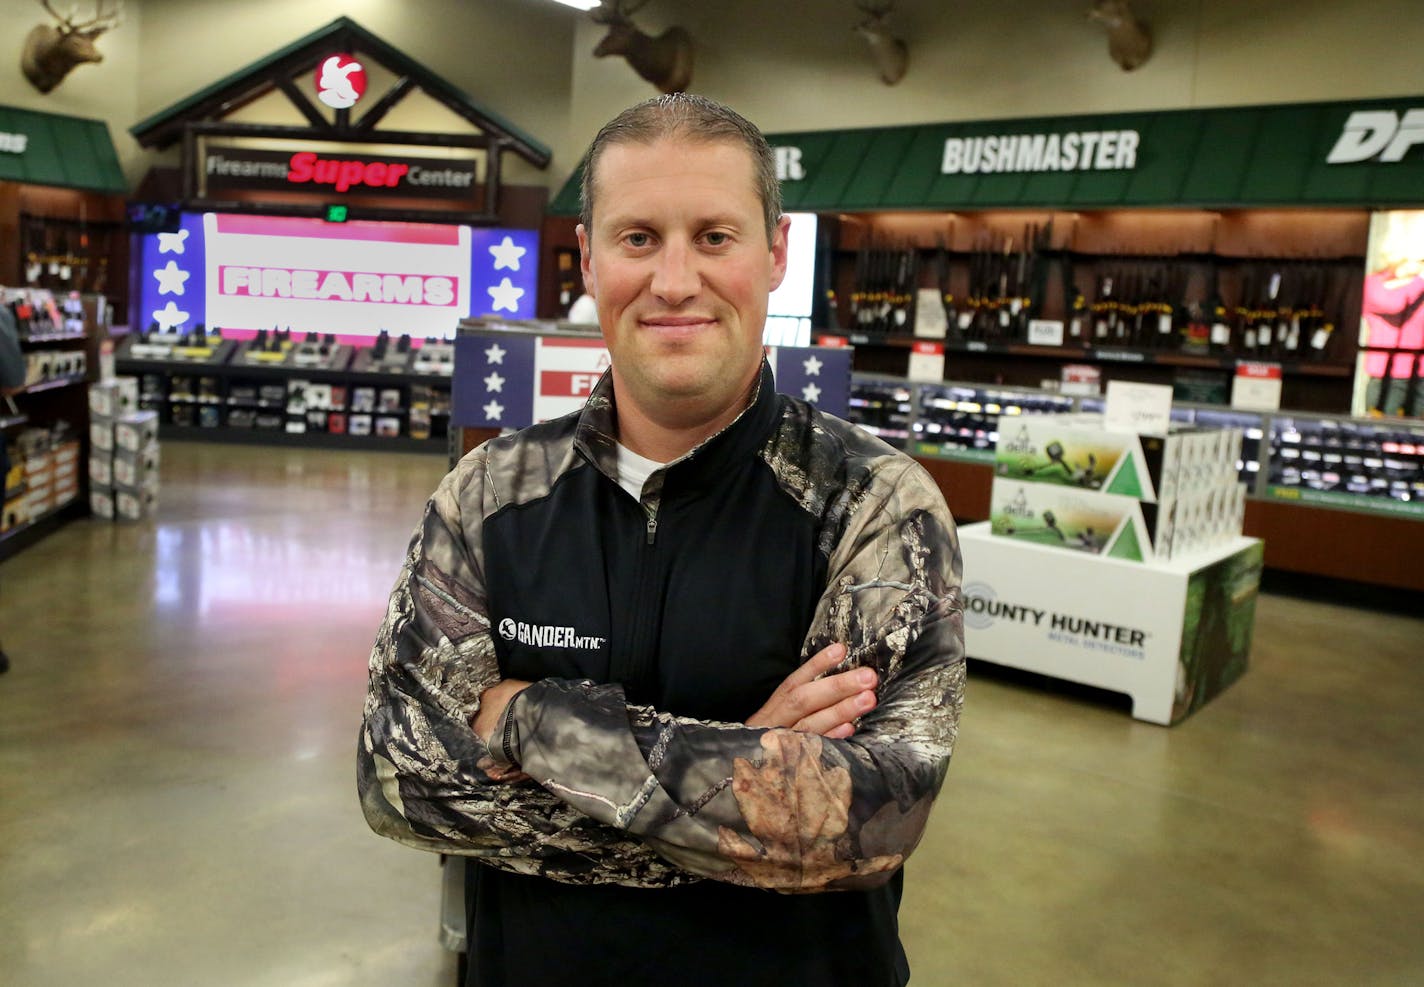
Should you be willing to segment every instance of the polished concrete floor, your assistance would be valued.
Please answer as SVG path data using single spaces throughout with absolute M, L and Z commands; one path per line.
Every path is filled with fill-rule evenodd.
M 455 961 L 437 943 L 439 869 L 435 858 L 371 836 L 355 802 L 353 754 L 369 645 L 419 507 L 443 471 L 441 457 L 165 445 L 161 513 L 154 524 L 75 523 L 0 566 L 0 636 L 16 665 L 0 682 L 0 985 L 74 985 L 451 985 Z M 973 670 L 959 749 L 924 843 L 909 864 L 902 927 L 917 985 L 1424 985 L 1424 618 L 1265 594 L 1260 602 L 1251 671 L 1222 697 L 1172 730 L 1133 721 L 1119 704 Z

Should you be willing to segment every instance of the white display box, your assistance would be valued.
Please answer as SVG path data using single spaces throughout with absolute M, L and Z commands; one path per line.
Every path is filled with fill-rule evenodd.
M 92 416 L 113 419 L 138 411 L 139 396 L 138 379 L 131 377 L 119 377 L 112 380 L 93 384 L 89 390 L 89 405 Z
M 91 450 L 95 451 L 112 452 L 114 445 L 114 426 L 111 420 L 103 419 L 90 421 L 90 440 Z
M 156 411 L 149 410 L 131 413 L 115 419 L 113 427 L 114 436 L 113 447 L 117 450 L 136 452 L 157 442 L 158 434 L 158 415 Z
M 157 489 L 142 488 L 135 490 L 117 488 L 114 493 L 115 518 L 119 520 L 132 521 L 144 520 L 152 517 L 156 513 L 158 498 Z
M 112 463 L 112 482 L 115 487 L 133 490 L 141 488 L 156 489 L 159 483 L 159 467 L 160 463 L 159 446 L 155 443 L 136 451 L 121 449 L 114 452 Z
M 1130 695 L 1135 718 L 1165 725 L 1176 723 L 1223 690 L 1247 669 L 1263 555 L 1262 541 L 1243 537 L 1190 558 L 1149 565 L 1059 550 L 991 535 L 988 522 L 959 528 L 964 564 L 964 615 L 966 652 L 970 657 Z
M 115 516 L 115 501 L 113 491 L 106 486 L 91 486 L 90 495 L 90 503 L 91 511 L 94 515 L 111 521 Z
M 95 449 L 91 454 L 89 461 L 89 476 L 92 484 L 102 487 L 107 487 L 113 484 L 113 453 Z

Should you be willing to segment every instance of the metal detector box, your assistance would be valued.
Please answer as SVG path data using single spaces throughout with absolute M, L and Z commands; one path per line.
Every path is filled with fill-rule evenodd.
M 1001 418 L 995 454 L 995 477 L 1114 494 L 1149 503 L 1172 498 L 1181 490 L 1215 485 L 1228 467 L 1233 473 L 1241 448 L 1240 430 L 1175 429 L 1166 436 L 1106 431 L 1100 415 L 1074 414 L 1070 415 L 1035 415 Z
M 1155 557 L 1157 506 L 1131 497 L 1046 483 L 1027 482 L 996 475 L 991 492 L 991 530 L 994 535 L 1029 543 L 1140 562 L 1151 562 Z

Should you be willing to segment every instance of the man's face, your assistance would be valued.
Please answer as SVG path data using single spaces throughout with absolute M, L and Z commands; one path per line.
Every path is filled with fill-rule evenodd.
M 605 148 L 597 164 L 592 229 L 578 228 L 585 287 L 597 302 L 600 324 L 612 358 L 615 389 L 620 407 L 631 400 L 643 415 L 665 425 L 687 428 L 736 413 L 760 366 L 768 296 L 785 276 L 787 219 L 780 220 L 770 247 L 767 242 L 762 205 L 756 191 L 751 153 L 740 145 L 663 139 L 653 144 L 616 144 Z

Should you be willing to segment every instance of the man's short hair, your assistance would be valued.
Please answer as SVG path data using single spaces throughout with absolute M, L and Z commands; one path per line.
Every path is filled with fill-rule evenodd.
M 776 173 L 774 156 L 768 142 L 757 127 L 729 107 L 702 96 L 684 93 L 672 93 L 649 99 L 625 110 L 603 127 L 593 139 L 585 160 L 580 193 L 580 220 L 586 229 L 590 229 L 596 188 L 594 179 L 597 163 L 607 147 L 620 144 L 652 144 L 662 139 L 677 138 L 695 142 L 739 144 L 747 149 L 752 159 L 757 194 L 763 207 L 767 239 L 770 245 L 782 210 L 780 186 Z

